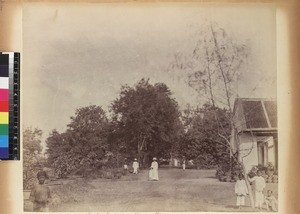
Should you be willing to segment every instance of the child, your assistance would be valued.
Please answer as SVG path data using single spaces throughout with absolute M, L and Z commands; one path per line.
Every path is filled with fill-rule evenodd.
M 268 190 L 267 192 L 267 196 L 265 197 L 265 201 L 267 208 L 268 212 L 271 208 L 271 211 L 273 211 L 277 212 L 277 201 L 271 190 Z
M 242 208 L 240 207 L 245 205 L 245 196 L 248 195 L 248 190 L 246 184 L 246 183 L 242 174 L 239 174 L 239 181 L 238 179 L 235 185 L 235 192 L 237 196 L 237 200 L 236 204 L 239 209 L 240 209 Z
M 263 191 L 266 185 L 265 179 L 262 176 L 262 175 L 261 171 L 258 171 L 257 174 L 257 176 L 252 177 L 254 178 L 249 178 L 250 182 L 254 182 L 255 184 L 254 188 L 255 194 L 255 206 L 258 210 L 262 210 L 262 205 L 264 202 L 264 198 Z
M 124 171 L 127 171 L 128 170 L 128 166 L 126 162 L 125 162 L 123 166 L 124 167 Z
M 126 175 L 128 171 L 128 166 L 126 162 L 125 162 L 123 166 L 123 174 Z
M 39 171 L 37 174 L 37 178 L 39 182 L 32 190 L 30 195 L 30 199 L 33 203 L 33 211 L 37 211 L 48 212 L 49 210 L 48 205 L 51 198 L 50 189 L 44 185 L 44 183 L 47 177 L 45 171 Z

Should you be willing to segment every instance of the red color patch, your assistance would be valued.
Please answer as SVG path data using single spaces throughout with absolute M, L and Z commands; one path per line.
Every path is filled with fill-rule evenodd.
M 8 111 L 9 107 L 8 101 L 0 101 L 0 112 L 8 112 L 9 110 Z

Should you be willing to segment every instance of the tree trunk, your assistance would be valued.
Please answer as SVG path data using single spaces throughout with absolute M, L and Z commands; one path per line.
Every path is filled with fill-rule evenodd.
M 149 152 L 145 152 L 144 155 L 143 159 L 143 163 L 146 169 L 148 167 L 149 163 Z
M 255 204 L 254 203 L 254 199 L 252 190 L 249 179 L 248 180 L 248 175 L 247 175 L 245 166 L 243 160 L 242 156 L 241 158 L 240 155 L 240 140 L 238 136 L 236 136 L 237 142 L 238 140 L 237 145 L 237 149 L 238 155 L 237 159 L 239 163 L 240 162 L 244 176 L 245 180 L 249 195 L 251 207 L 254 208 Z M 233 125 L 234 129 L 236 129 L 235 126 L 234 127 Z M 234 124 L 235 123 L 231 124 L 234 125 Z
M 248 191 L 251 205 L 252 208 L 254 208 L 254 199 L 252 190 L 249 179 L 248 180 L 248 176 L 246 172 L 245 166 L 243 162 L 243 160 L 241 163 L 243 171 L 244 176 Z
M 170 154 L 170 160 L 169 165 L 172 166 L 173 166 L 173 155 L 171 151 Z

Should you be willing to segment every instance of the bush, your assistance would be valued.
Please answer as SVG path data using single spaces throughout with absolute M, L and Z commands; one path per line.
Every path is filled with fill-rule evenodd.
M 113 169 L 109 168 L 105 168 L 103 167 L 102 169 L 92 168 L 88 169 L 84 168 L 77 170 L 75 174 L 83 177 L 89 179 L 95 179 L 99 178 L 108 179 L 118 179 L 127 174 L 127 170 L 126 172 L 123 168 L 115 168 Z
M 35 183 L 36 184 L 37 182 L 37 172 L 41 170 L 42 168 L 40 167 L 36 167 L 32 166 L 34 167 L 27 168 L 23 170 L 23 187 L 25 190 L 32 189 Z
M 230 161 L 224 161 L 218 165 L 218 167 L 216 173 L 216 177 L 220 180 L 218 181 L 227 182 L 234 182 L 238 180 L 238 176 L 241 172 L 242 174 L 242 169 L 239 163 L 233 160 L 233 159 Z

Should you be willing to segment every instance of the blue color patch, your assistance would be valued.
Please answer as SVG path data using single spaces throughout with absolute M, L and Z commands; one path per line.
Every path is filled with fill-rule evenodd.
M 0 146 L 0 159 L 3 158 L 9 158 L 8 149 L 9 148 L 1 148 Z
M 7 135 L 4 135 L 0 136 L 0 148 L 3 147 L 1 148 L 6 147 L 8 148 L 8 136 Z

